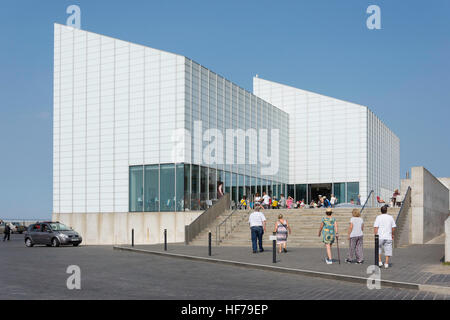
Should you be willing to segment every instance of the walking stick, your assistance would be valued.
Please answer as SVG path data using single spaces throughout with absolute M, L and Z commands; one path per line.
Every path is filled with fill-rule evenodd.
M 337 244 L 338 258 L 339 264 L 341 264 L 340 257 L 339 241 L 339 238 L 337 234 L 336 236 Z

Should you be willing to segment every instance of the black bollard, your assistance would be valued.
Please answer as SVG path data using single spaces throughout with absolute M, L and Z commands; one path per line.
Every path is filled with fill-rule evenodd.
M 132 237 L 131 235 L 132 241 L 132 247 L 134 247 L 134 229 L 132 229 Z
M 212 254 L 212 236 L 211 231 L 209 231 L 208 236 L 208 255 L 211 256 Z
M 167 229 L 164 229 L 164 251 L 167 251 Z
M 273 263 L 276 263 L 276 241 L 274 237 L 273 244 Z M 276 232 L 273 232 L 273 236 L 276 237 Z
M 374 265 L 378 266 L 379 260 L 379 235 L 375 235 L 375 260 Z

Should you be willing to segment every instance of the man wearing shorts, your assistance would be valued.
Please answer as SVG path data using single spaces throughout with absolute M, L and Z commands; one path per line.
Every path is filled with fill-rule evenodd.
M 386 260 L 384 265 L 387 269 L 389 266 L 389 260 L 392 255 L 392 251 L 394 234 L 396 226 L 394 219 L 389 215 L 387 213 L 387 206 L 383 206 L 381 209 L 381 215 L 377 216 L 374 225 L 374 234 L 379 236 L 379 266 L 381 267 L 383 266 L 381 254 L 383 250 L 386 258 Z

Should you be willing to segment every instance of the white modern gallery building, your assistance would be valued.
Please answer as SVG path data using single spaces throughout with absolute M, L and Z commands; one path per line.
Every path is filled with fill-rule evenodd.
M 321 195 L 336 194 L 342 203 L 356 200 L 359 193 L 363 202 L 371 191 L 387 199 L 400 185 L 400 153 L 399 140 L 367 107 L 339 100 L 255 77 L 253 94 L 186 57 L 62 25 L 54 24 L 54 90 L 53 219 L 63 222 L 79 230 L 87 244 L 129 243 L 131 227 L 136 230 L 136 243 L 157 243 L 161 241 L 161 230 L 169 229 L 169 241 L 184 242 L 184 227 L 202 213 L 209 201 L 216 199 L 218 183 L 223 182 L 225 192 L 236 202 L 244 195 L 250 196 L 264 191 L 278 198 L 282 193 L 307 202 Z M 327 113 L 326 122 L 318 115 Z

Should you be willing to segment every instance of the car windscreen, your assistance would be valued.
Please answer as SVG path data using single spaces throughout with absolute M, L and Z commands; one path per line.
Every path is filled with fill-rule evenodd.
M 65 225 L 60 223 L 51 223 L 50 226 L 53 231 L 70 231 L 71 229 Z

